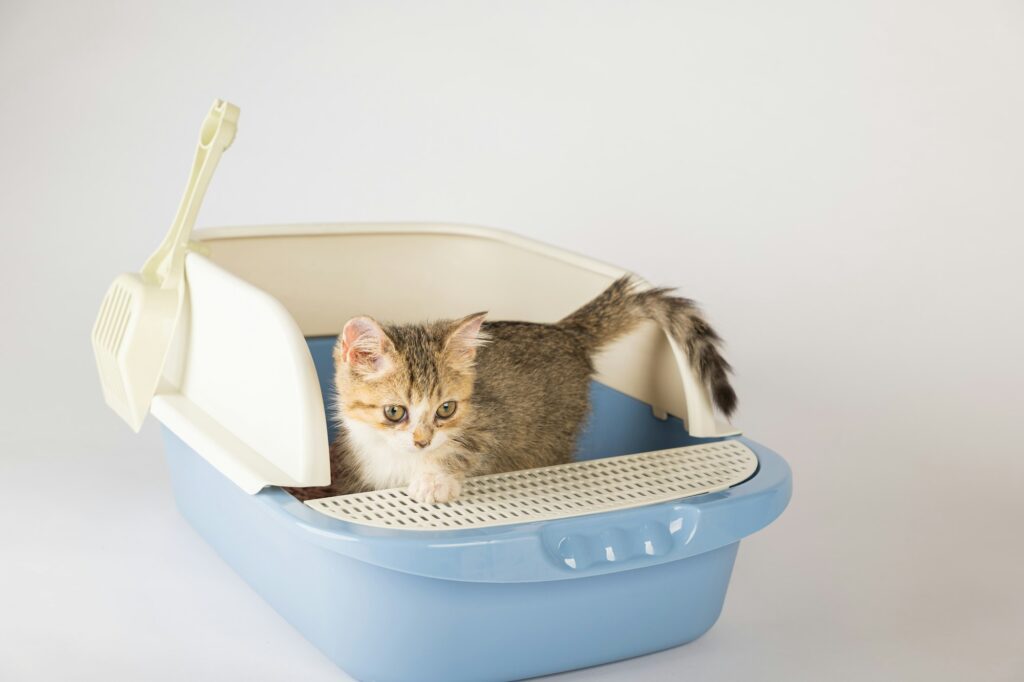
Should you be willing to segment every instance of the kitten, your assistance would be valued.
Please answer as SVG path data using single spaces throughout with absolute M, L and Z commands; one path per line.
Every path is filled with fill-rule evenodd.
M 735 409 L 736 397 L 727 375 L 731 367 L 718 351 L 719 338 L 689 299 L 670 296 L 667 289 L 638 290 L 627 275 L 569 316 L 554 324 L 505 321 L 484 322 L 485 312 L 455 320 L 403 325 L 383 325 L 366 316 L 348 320 L 334 348 L 340 434 L 331 449 L 332 483 L 326 487 L 289 489 L 300 500 L 402 486 L 413 499 L 429 504 L 455 500 L 466 477 L 570 462 L 577 437 L 589 411 L 589 389 L 595 353 L 646 320 L 654 320 L 667 329 L 686 351 L 700 380 L 708 387 L 715 405 L 727 416 Z

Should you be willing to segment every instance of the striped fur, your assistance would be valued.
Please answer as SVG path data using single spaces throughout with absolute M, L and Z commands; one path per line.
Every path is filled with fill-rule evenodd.
M 737 404 L 737 397 L 727 377 L 732 368 L 720 353 L 721 338 L 702 316 L 693 300 L 671 295 L 671 289 L 661 288 L 638 290 L 633 279 L 627 275 L 617 280 L 601 294 L 562 320 L 557 324 L 576 333 L 588 354 L 593 354 L 628 333 L 644 320 L 653 320 L 669 332 L 685 351 L 699 379 L 708 387 L 715 406 L 727 416 L 732 414 Z
M 592 356 L 648 319 L 661 324 L 686 351 L 700 380 L 708 387 L 716 406 L 728 416 L 736 407 L 736 395 L 728 380 L 730 367 L 719 351 L 721 341 L 690 300 L 673 296 L 665 289 L 640 290 L 631 278 L 624 276 L 587 304 L 555 324 L 510 321 L 484 322 L 480 313 L 460 319 L 409 325 L 383 325 L 367 317 L 352 318 L 346 325 L 335 349 L 339 437 L 331 448 L 332 483 L 327 487 L 291 489 L 300 500 L 405 485 L 413 498 L 432 503 L 455 499 L 465 477 L 559 464 L 570 461 L 577 438 L 589 411 L 589 384 L 594 371 Z M 400 423 L 388 420 L 382 409 L 397 404 L 408 412 Z M 450 418 L 438 418 L 436 411 L 445 401 L 456 401 L 459 407 Z

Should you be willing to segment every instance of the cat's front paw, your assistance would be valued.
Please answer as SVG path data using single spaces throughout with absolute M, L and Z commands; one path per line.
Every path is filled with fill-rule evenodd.
M 433 473 L 425 473 L 417 476 L 412 480 L 407 490 L 407 494 L 418 502 L 430 504 L 451 502 L 457 498 L 461 491 L 461 484 L 460 480 L 450 475 Z

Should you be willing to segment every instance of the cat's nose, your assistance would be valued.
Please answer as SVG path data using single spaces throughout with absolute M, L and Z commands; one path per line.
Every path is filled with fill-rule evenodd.
M 421 449 L 426 447 L 430 444 L 431 440 L 427 439 L 425 440 L 413 440 L 416 447 Z

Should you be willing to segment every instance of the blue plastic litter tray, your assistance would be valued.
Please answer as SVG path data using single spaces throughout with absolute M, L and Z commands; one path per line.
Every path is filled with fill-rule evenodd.
M 522 679 L 636 656 L 690 642 L 708 630 L 720 614 L 740 540 L 771 522 L 783 511 L 790 497 L 790 470 L 781 457 L 749 439 L 738 438 L 756 454 L 759 466 L 751 478 L 724 491 L 661 504 L 550 521 L 474 529 L 431 532 L 385 529 L 352 524 L 325 516 L 276 487 L 248 496 L 166 428 L 165 443 L 177 504 L 186 518 L 232 567 L 285 618 L 349 674 L 360 680 L 446 682 Z M 592 415 L 578 450 L 599 457 L 720 441 L 690 437 L 679 419 L 659 420 L 645 404 L 594 382 Z M 330 340 L 309 340 L 323 386 L 329 387 Z M 566 561 L 566 543 L 574 555 L 588 558 L 572 567 Z

